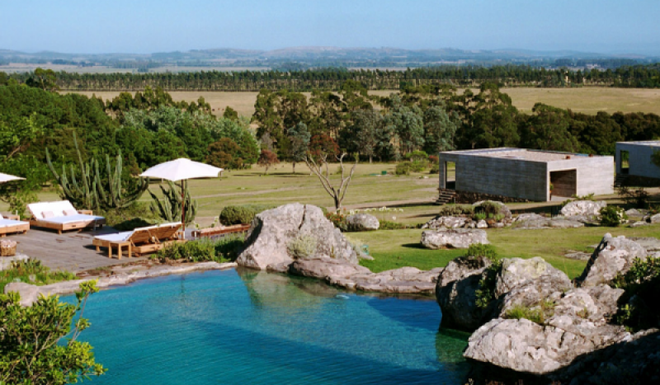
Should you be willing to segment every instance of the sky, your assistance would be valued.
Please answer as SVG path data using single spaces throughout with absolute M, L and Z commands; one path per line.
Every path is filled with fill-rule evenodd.
M 82 0 L 0 0 L 0 48 L 27 52 L 48 51 L 71 53 L 147 53 L 219 48 L 232 48 L 265 50 L 304 46 L 365 47 L 389 47 L 409 49 L 455 48 L 468 50 L 525 49 L 542 51 L 571 50 L 582 52 L 660 54 L 660 0 L 406 0 L 246 0 L 224 1 L 196 0 L 116 0 L 104 1 Z

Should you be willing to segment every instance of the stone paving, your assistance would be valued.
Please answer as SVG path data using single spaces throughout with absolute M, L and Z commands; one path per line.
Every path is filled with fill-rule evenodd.
M 32 228 L 25 234 L 8 235 L 5 239 L 10 239 L 17 242 L 17 252 L 25 254 L 32 258 L 41 260 L 43 264 L 54 270 L 67 270 L 75 273 L 81 271 L 102 267 L 118 265 L 134 261 L 145 260 L 149 257 L 134 257 L 129 259 L 125 253 L 121 260 L 116 259 L 116 253 L 113 253 L 113 258 L 109 259 L 107 255 L 107 249 L 102 248 L 99 253 L 92 244 L 92 240 L 95 235 L 113 233 L 117 231 L 107 226 L 101 229 L 81 231 L 69 231 L 60 235 L 55 231 L 39 228 Z

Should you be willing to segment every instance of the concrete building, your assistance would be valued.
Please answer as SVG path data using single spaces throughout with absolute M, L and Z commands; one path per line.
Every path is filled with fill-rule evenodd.
M 440 172 L 440 189 L 455 189 L 456 191 L 494 195 L 536 201 L 550 201 L 550 183 L 554 188 L 551 196 L 568 197 L 575 195 L 585 195 L 593 193 L 597 195 L 613 193 L 614 175 L 613 156 L 592 156 L 579 154 L 512 148 L 497 148 L 444 152 L 439 152 Z M 448 180 L 448 163 L 455 163 L 455 181 Z
M 660 168 L 651 162 L 651 157 L 655 151 L 660 151 L 660 141 L 656 140 L 654 141 L 616 142 L 615 160 L 616 158 L 616 171 L 617 175 L 629 175 L 649 178 L 660 179 Z M 627 160 L 627 166 L 625 163 Z

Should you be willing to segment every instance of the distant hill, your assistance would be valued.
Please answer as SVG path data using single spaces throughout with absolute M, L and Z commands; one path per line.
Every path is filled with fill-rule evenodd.
M 174 66 L 181 67 L 234 67 L 286 69 L 299 69 L 325 67 L 367 68 L 411 68 L 451 64 L 460 65 L 479 65 L 526 64 L 549 67 L 558 66 L 573 66 L 582 67 L 592 65 L 608 68 L 615 68 L 622 65 L 658 62 L 660 58 L 634 54 L 619 55 L 571 51 L 539 51 L 515 49 L 483 50 L 464 50 L 451 48 L 412 50 L 385 47 L 375 48 L 305 47 L 291 47 L 267 51 L 225 48 L 153 53 L 149 54 L 113 53 L 96 54 L 62 53 L 46 51 L 31 53 L 0 49 L 0 69 L 9 63 L 20 63 L 42 65 L 52 64 L 82 66 L 105 66 L 113 68 L 124 68 L 141 69 L 153 71 L 160 67 Z

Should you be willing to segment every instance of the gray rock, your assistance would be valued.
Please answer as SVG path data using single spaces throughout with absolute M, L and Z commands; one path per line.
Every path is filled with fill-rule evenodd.
M 472 244 L 480 243 L 485 244 L 489 244 L 485 230 L 475 229 L 446 229 L 444 230 L 428 230 L 423 232 L 421 238 L 421 242 L 423 246 L 430 249 L 453 248 L 467 248 Z
M 577 260 L 586 261 L 590 259 L 591 257 L 591 253 L 581 252 L 572 250 L 568 250 L 568 251 L 564 256 L 567 258 Z
M 558 291 L 571 286 L 570 279 L 561 271 L 553 267 L 539 256 L 529 259 L 512 258 L 503 260 L 501 270 L 498 274 L 496 281 L 495 292 L 495 298 L 498 298 L 526 282 L 535 281 L 544 276 L 553 278 L 551 280 L 556 286 Z
M 651 216 L 650 216 L 648 220 L 651 224 L 655 224 L 660 223 L 660 214 L 656 214 Z
M 2 257 L 0 257 L 0 271 L 10 269 L 13 262 L 23 261 L 27 261 L 30 257 L 22 253 L 17 252 L 14 256 Z
M 481 257 L 459 257 L 450 262 L 438 277 L 436 287 L 436 299 L 442 311 L 442 327 L 454 328 L 464 330 L 475 330 L 482 324 L 484 319 L 490 319 L 494 310 L 478 308 L 476 304 L 476 291 L 479 287 L 479 283 L 486 268 L 493 263 L 488 259 Z
M 319 207 L 295 203 L 286 205 L 260 213 L 254 219 L 245 243 L 246 247 L 237 260 L 238 265 L 264 270 L 271 266 L 293 263 L 293 258 L 289 255 L 287 247 L 289 243 L 301 234 L 309 235 L 317 240 L 316 256 L 323 255 L 357 264 L 358 258 L 351 245 L 341 233 L 324 215 Z
M 652 252 L 660 251 L 660 239 L 652 237 L 630 237 L 629 239 L 639 244 L 646 249 L 649 253 Z
M 422 228 L 434 229 L 453 228 L 461 228 L 472 222 L 470 218 L 457 216 L 458 217 L 448 216 L 440 216 L 431 220 L 425 224 Z
M 288 268 L 288 272 L 294 275 L 325 279 L 330 279 L 345 278 L 357 274 L 361 274 L 370 273 L 370 270 L 365 267 L 347 262 L 348 261 L 334 259 L 327 257 L 320 257 L 309 259 L 299 259 L 290 264 Z
M 630 217 L 642 217 L 648 213 L 648 211 L 643 209 L 641 210 L 633 208 L 625 211 L 625 214 L 629 216 Z
M 380 224 L 378 220 L 375 216 L 369 214 L 361 213 L 351 215 L 346 218 L 347 226 L 350 231 L 371 231 L 378 230 Z
M 635 258 L 646 259 L 648 254 L 647 250 L 639 244 L 622 236 L 614 238 L 607 232 L 592 255 L 585 269 L 580 277 L 576 279 L 578 285 L 584 287 L 595 286 L 609 282 L 617 276 L 617 274 L 627 272 Z
M 561 215 L 568 217 L 573 216 L 596 216 L 600 215 L 600 210 L 607 205 L 605 201 L 596 201 L 585 200 L 581 201 L 574 201 L 569 203 L 563 207 L 561 211 Z
M 558 218 L 556 219 L 554 218 L 549 221 L 549 227 L 554 228 L 577 228 L 584 227 L 584 222 Z
M 583 227 L 585 224 L 579 221 L 562 217 L 549 218 L 533 213 L 526 213 L 518 216 L 514 222 L 516 228 L 521 229 L 531 229 L 554 228 L 576 228 Z
M 483 220 L 479 220 L 476 225 L 476 228 L 480 229 L 484 229 L 488 228 L 488 225 L 486 221 L 482 219 Z
M 526 281 L 516 286 L 511 290 L 503 295 L 501 299 L 501 306 L 499 314 L 500 317 L 505 317 L 508 312 L 515 307 L 521 306 L 536 310 L 545 311 L 561 298 L 563 292 L 571 289 L 572 285 L 568 278 L 559 274 L 543 275 L 536 279 Z
M 637 227 L 645 226 L 649 225 L 649 223 L 645 221 L 637 221 L 630 224 L 630 227 L 634 228 Z
M 372 273 L 365 273 L 352 275 L 348 278 L 332 278 L 328 279 L 328 283 L 353 290 L 360 290 L 370 292 L 409 294 L 432 294 L 436 285 L 436 278 L 444 268 L 437 268 L 427 271 L 423 271 L 413 267 L 405 267 L 397 269 L 385 271 L 376 274 Z

